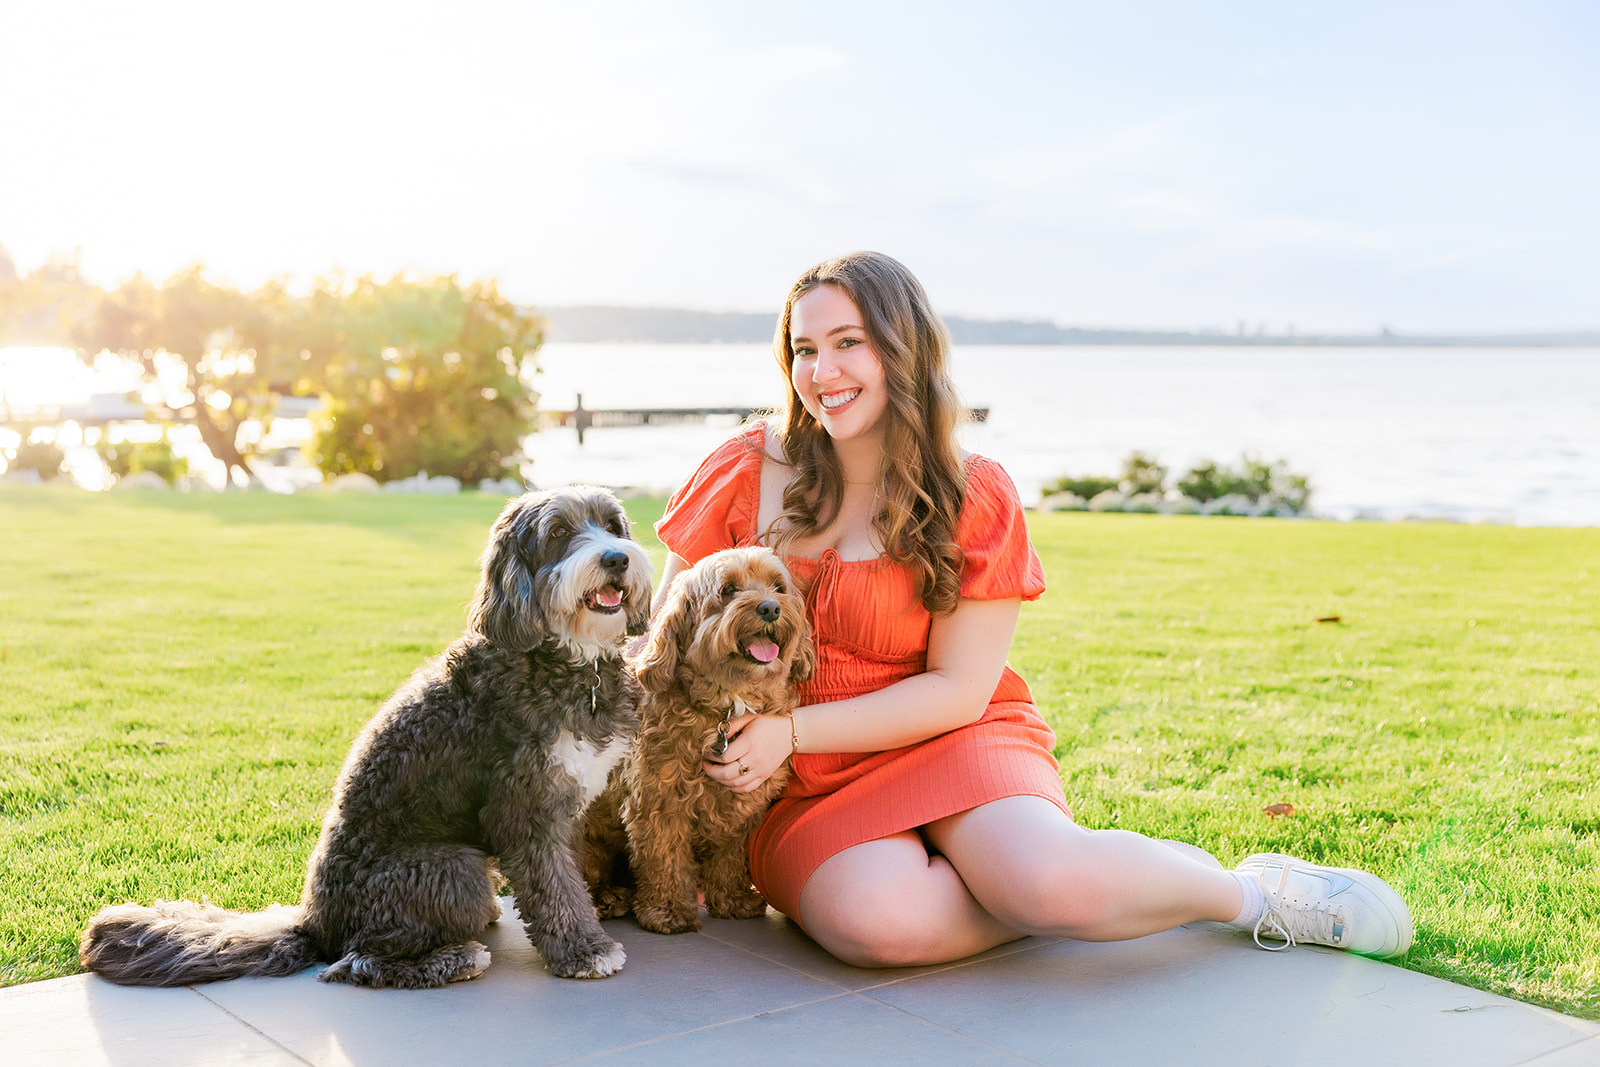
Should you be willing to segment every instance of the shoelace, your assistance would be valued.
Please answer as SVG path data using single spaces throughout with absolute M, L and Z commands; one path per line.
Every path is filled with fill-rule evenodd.
M 1343 934 L 1345 923 L 1341 911 L 1320 900 L 1310 903 L 1285 901 L 1286 887 L 1292 868 L 1289 864 L 1283 864 L 1277 889 L 1268 888 L 1265 867 L 1258 876 L 1266 901 L 1266 906 L 1253 931 L 1253 937 L 1258 947 L 1271 951 L 1281 951 L 1303 941 L 1322 944 L 1336 944 Z M 1262 943 L 1261 933 L 1264 928 L 1274 931 L 1285 940 L 1282 945 L 1270 946 Z

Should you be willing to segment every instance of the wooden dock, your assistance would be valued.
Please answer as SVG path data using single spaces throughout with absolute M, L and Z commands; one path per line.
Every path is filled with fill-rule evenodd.
M 651 425 L 677 425 L 701 422 L 714 418 L 728 418 L 740 423 L 772 409 L 750 407 L 711 407 L 588 409 L 584 405 L 579 393 L 573 410 L 544 410 L 537 413 L 538 428 L 567 427 L 576 428 L 579 444 L 583 443 L 585 432 L 591 429 Z M 108 397 L 95 396 L 90 403 L 34 408 L 22 412 L 0 407 L 0 425 L 58 425 L 69 420 L 85 426 L 104 427 L 114 422 L 183 421 L 182 413 L 129 401 L 120 396 Z M 972 422 L 987 421 L 989 408 L 970 408 L 967 415 Z M 289 417 L 303 417 L 309 409 Z
M 714 417 L 730 417 L 742 422 L 763 409 L 747 407 L 644 408 L 634 409 L 589 409 L 584 407 L 581 393 L 576 395 L 576 407 L 569 411 L 540 411 L 540 429 L 551 426 L 572 427 L 576 429 L 579 443 L 583 443 L 585 432 L 592 428 L 603 428 L 648 425 L 668 425 L 701 422 Z
M 601 428 L 648 425 L 669 425 L 702 422 L 715 417 L 730 417 L 741 423 L 753 416 L 771 409 L 738 407 L 652 408 L 616 409 L 588 409 L 583 406 L 582 394 L 577 394 L 575 408 L 569 411 L 540 411 L 540 427 L 556 426 L 576 428 L 580 446 L 586 431 L 593 428 Z M 972 408 L 967 411 L 971 421 L 984 422 L 988 416 L 989 408 Z

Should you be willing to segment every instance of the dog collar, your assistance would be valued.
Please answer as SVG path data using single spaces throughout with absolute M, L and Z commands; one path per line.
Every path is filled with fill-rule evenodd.
M 749 713 L 752 709 L 739 697 L 735 696 L 724 710 L 723 717 L 717 727 L 718 737 L 715 747 L 716 756 L 720 757 L 725 754 L 728 742 L 727 727 L 734 717 Z

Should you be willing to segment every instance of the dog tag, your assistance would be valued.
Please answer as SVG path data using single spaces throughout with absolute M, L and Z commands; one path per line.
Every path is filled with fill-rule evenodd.
M 729 741 L 727 734 L 727 723 L 718 723 L 717 730 L 718 737 L 713 747 L 713 751 L 715 755 L 719 759 L 725 755 Z

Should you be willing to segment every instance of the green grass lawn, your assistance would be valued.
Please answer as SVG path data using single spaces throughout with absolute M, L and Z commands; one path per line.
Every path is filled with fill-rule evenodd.
M 1024 611 L 1013 657 L 1056 731 L 1067 794 L 1081 822 L 1197 841 L 1228 862 L 1268 849 L 1381 872 L 1412 905 L 1418 938 L 1403 966 L 1600 1019 L 1600 669 L 1600 531 L 1059 514 L 1031 518 L 1052 588 Z M 76 934 L 103 903 L 184 896 L 247 909 L 295 898 L 334 773 L 355 730 L 408 672 L 460 631 L 483 540 L 501 501 L 483 497 L 100 494 L 14 487 L 0 493 L 0 984 L 74 973 Z M 630 505 L 657 560 L 648 527 L 661 502 Z M 1288 817 L 1262 813 L 1277 802 L 1295 806 Z

